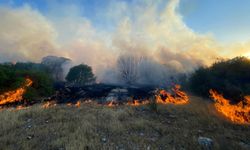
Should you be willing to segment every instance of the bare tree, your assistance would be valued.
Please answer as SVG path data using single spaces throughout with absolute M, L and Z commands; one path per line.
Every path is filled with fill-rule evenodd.
M 134 56 L 130 55 L 123 55 L 119 57 L 117 62 L 117 66 L 119 73 L 119 78 L 123 80 L 126 84 L 133 84 L 138 80 L 139 76 L 139 67 L 141 62 L 141 58 L 139 57 Z

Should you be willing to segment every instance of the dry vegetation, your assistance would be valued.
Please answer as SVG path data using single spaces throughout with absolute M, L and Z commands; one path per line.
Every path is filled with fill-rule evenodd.
M 197 141 L 199 136 L 210 137 L 213 141 L 213 149 L 247 149 L 250 142 L 250 126 L 233 124 L 218 114 L 210 102 L 202 100 L 198 97 L 190 96 L 191 102 L 186 105 L 159 105 L 157 113 L 152 111 L 148 106 L 133 107 L 131 106 L 122 106 L 110 108 L 106 106 L 102 106 L 91 104 L 83 104 L 78 108 L 73 106 L 61 105 L 45 109 L 41 108 L 41 105 L 36 105 L 24 110 L 17 110 L 11 109 L 0 111 L 0 149 L 11 150 L 23 149 L 27 150 L 32 149 L 72 150 L 81 149 L 146 149 L 201 149 Z

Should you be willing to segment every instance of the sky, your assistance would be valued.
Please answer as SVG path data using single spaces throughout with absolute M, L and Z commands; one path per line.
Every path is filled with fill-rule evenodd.
M 209 33 L 213 34 L 215 38 L 222 42 L 233 42 L 237 41 L 241 42 L 250 41 L 250 0 L 243 0 L 239 2 L 238 0 L 181 0 L 180 3 L 179 11 L 181 14 L 186 25 L 193 29 L 195 31 L 201 33 Z M 0 5 L 15 8 L 22 7 L 27 5 L 34 9 L 38 11 L 42 14 L 49 17 L 51 15 L 59 17 L 63 17 L 62 13 L 63 14 L 72 12 L 65 11 L 64 7 L 71 7 L 74 11 L 78 11 L 79 15 L 86 18 L 91 21 L 92 25 L 100 29 L 111 30 L 115 28 L 116 22 L 110 18 L 103 16 L 107 11 L 111 11 L 109 7 L 115 0 L 0 0 Z M 140 5 L 140 0 L 116 0 L 122 3 L 126 3 L 128 5 Z M 167 3 L 163 1 L 163 6 Z M 159 10 L 164 9 L 159 6 Z M 114 5 L 112 8 L 117 9 Z
M 43 56 L 54 55 L 66 57 L 72 59 L 76 64 L 83 63 L 91 65 L 97 73 L 104 69 L 111 68 L 115 65 L 117 58 L 122 55 L 142 56 L 160 64 L 163 64 L 174 67 L 182 71 L 189 71 L 201 65 L 210 65 L 215 61 L 222 58 L 232 58 L 238 56 L 245 56 L 250 57 L 250 0 L 143 0 L 0 0 L 0 62 L 9 61 L 32 61 L 39 62 Z

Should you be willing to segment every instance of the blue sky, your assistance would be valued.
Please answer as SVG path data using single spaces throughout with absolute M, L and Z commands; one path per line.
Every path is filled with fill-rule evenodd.
M 213 34 L 215 38 L 222 42 L 241 41 L 250 41 L 250 1 L 248 0 L 185 0 L 180 0 L 179 12 L 182 16 L 184 21 L 188 27 L 199 33 L 209 33 Z M 100 29 L 102 28 L 111 29 L 113 28 L 112 19 L 110 20 L 102 16 L 102 15 L 113 1 L 109 0 L 0 0 L 0 5 L 5 5 L 13 7 L 21 7 L 24 5 L 28 5 L 33 8 L 45 15 L 50 15 L 51 10 L 56 9 L 53 13 L 59 15 L 65 11 L 63 8 L 63 10 L 57 9 L 63 6 L 65 7 L 70 6 L 74 6 L 81 15 L 91 21 L 92 25 Z M 141 5 L 140 0 L 118 0 L 131 5 Z M 160 9 L 166 5 L 160 5 L 159 10 Z

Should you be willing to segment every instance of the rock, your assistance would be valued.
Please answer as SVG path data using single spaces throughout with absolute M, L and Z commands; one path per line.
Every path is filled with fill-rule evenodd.
M 31 140 L 32 138 L 32 136 L 30 135 L 26 137 L 28 138 L 26 139 Z
M 30 117 L 28 120 L 27 118 L 27 122 L 31 122 L 31 121 Z
M 47 121 L 46 119 L 45 123 L 49 123 L 48 119 Z
M 104 137 L 100 140 L 104 143 L 108 142 L 106 141 L 108 140 Z
M 211 150 L 213 145 L 213 140 L 209 138 L 205 137 L 200 137 L 198 138 L 198 142 L 203 148 L 203 149 L 207 150 Z
M 199 135 L 200 134 L 205 133 L 201 130 L 198 130 Z
M 109 94 L 107 95 L 106 100 L 107 101 L 123 101 L 127 99 L 128 99 L 128 90 L 126 89 L 117 88 L 112 90 L 111 90 Z
M 174 115 L 169 115 L 169 118 L 174 119 L 178 118 Z
M 28 125 L 27 128 L 31 128 L 32 126 L 33 125 Z
M 147 150 L 150 150 L 152 148 L 149 146 L 147 146 Z
M 141 131 L 140 136 L 144 136 L 144 133 L 142 132 Z

